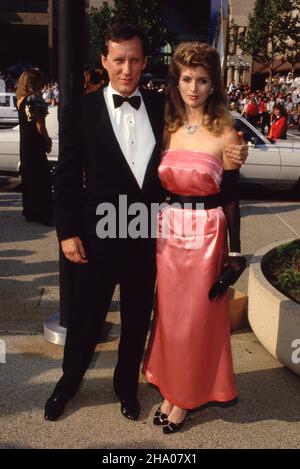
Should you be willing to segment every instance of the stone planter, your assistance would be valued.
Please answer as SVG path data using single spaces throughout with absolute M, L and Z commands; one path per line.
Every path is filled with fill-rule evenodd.
M 296 373 L 300 375 L 300 305 L 288 298 L 272 286 L 264 275 L 262 269 L 263 264 L 274 254 L 279 244 L 275 243 L 265 247 L 254 254 L 250 267 L 248 293 L 248 318 L 253 331 L 258 339 L 267 350 L 284 365 Z M 280 244 L 284 244 L 294 240 L 290 239 L 281 242 Z

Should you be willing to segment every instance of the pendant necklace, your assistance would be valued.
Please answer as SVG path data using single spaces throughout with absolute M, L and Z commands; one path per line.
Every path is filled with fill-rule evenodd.
M 183 127 L 184 129 L 186 134 L 191 135 L 192 135 L 203 125 L 199 122 L 194 123 L 196 124 L 189 124 L 186 122 L 183 123 Z

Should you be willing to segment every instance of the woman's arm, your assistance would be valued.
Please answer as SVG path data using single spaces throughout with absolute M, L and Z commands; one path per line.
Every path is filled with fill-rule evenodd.
M 47 130 L 45 121 L 45 117 L 40 113 L 38 109 L 34 109 L 34 118 L 37 130 L 41 134 L 45 141 L 46 147 L 46 152 L 50 154 L 52 147 L 52 140 L 49 136 Z
M 238 253 L 241 251 L 240 234 L 240 219 L 239 196 L 239 170 L 240 166 L 232 161 L 224 152 L 225 148 L 230 144 L 235 144 L 239 139 L 238 133 L 233 128 L 224 136 L 223 149 L 223 161 L 224 169 L 221 189 L 223 204 L 223 209 L 227 219 L 229 236 L 229 244 L 230 252 Z
M 236 130 L 232 128 L 223 136 L 223 162 L 224 168 L 225 170 L 230 169 L 239 169 L 242 163 L 237 163 L 239 162 L 233 160 L 230 153 L 228 152 L 228 148 L 232 148 L 231 145 L 241 145 L 241 138 L 239 134 Z M 246 144 L 246 150 L 244 151 L 247 151 L 248 147 Z M 245 158 L 243 162 L 244 162 L 246 158 Z
M 224 294 L 229 286 L 234 284 L 246 267 L 246 259 L 240 255 L 241 248 L 240 237 L 240 220 L 239 197 L 239 165 L 232 162 L 230 158 L 223 155 L 224 168 L 223 177 L 221 185 L 222 203 L 225 216 L 227 220 L 229 236 L 229 255 L 225 261 L 224 268 L 220 276 L 210 289 L 209 294 L 209 299 L 219 298 Z M 235 144 L 237 136 L 236 131 L 232 130 L 224 137 L 224 150 L 228 143 Z

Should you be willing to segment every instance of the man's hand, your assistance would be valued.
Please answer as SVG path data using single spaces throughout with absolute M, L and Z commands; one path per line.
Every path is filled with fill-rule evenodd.
M 245 142 L 243 136 L 243 132 L 239 131 L 238 134 L 240 138 L 240 145 L 237 145 L 231 144 L 226 147 L 224 151 L 226 157 L 230 158 L 233 162 L 240 165 L 240 166 L 246 161 L 248 154 L 248 146 Z
M 88 262 L 86 258 L 85 250 L 83 245 L 82 242 L 79 237 L 72 237 L 74 238 L 69 238 L 62 241 L 61 240 L 61 244 L 62 250 L 67 259 L 72 262 L 80 264 L 84 264 Z

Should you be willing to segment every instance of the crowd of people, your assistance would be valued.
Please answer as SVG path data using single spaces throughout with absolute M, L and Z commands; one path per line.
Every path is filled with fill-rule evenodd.
M 11 74 L 4 71 L 0 70 L 0 92 L 6 92 L 8 93 L 15 92 L 16 86 L 16 81 L 12 75 Z
M 227 88 L 227 93 L 231 109 L 239 112 L 252 124 L 260 129 L 263 134 L 269 136 L 273 122 L 277 120 L 277 115 L 276 108 L 280 110 L 280 114 L 285 117 L 286 125 L 285 133 L 288 128 L 295 128 L 300 130 L 300 78 L 294 78 L 290 73 L 286 76 L 275 76 L 272 82 L 272 87 L 269 86 L 269 80 L 267 80 L 265 90 L 251 90 L 250 86 L 242 83 L 236 84 L 233 80 Z M 273 138 L 285 138 L 284 132 L 280 137 Z

